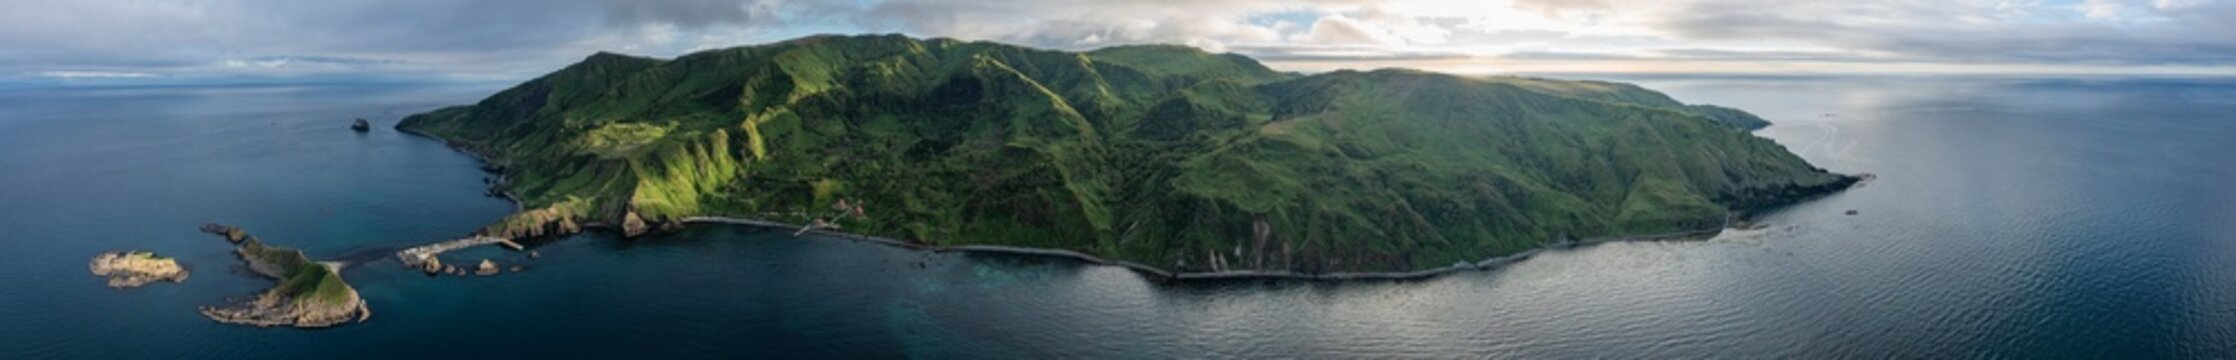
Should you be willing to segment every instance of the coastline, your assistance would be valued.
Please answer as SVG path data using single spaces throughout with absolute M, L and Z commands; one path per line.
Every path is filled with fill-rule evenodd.
M 990 245 L 961 245 L 944 247 L 926 246 L 894 239 L 860 234 L 822 230 L 806 230 L 811 233 L 914 250 L 944 253 L 948 252 L 1067 259 L 1091 265 L 1119 267 L 1132 271 L 1149 279 L 1177 282 L 1205 282 L 1262 280 L 1345 281 L 1397 281 L 1420 280 L 1467 271 L 1487 271 L 1530 258 L 1546 250 L 1570 248 L 1622 241 L 1668 241 L 1711 237 L 1729 228 L 1731 222 L 1728 218 L 1725 223 L 1715 227 L 1666 233 L 1608 236 L 1548 243 L 1516 253 L 1489 257 L 1478 261 L 1416 271 L 1305 273 L 1283 270 L 1235 270 L 1211 272 L 1175 272 L 1135 262 L 1111 260 L 1071 250 Z M 753 219 L 713 216 L 699 216 L 680 219 L 683 224 L 712 224 L 756 227 L 783 230 L 799 230 L 801 225 Z
M 527 210 L 517 196 L 508 189 L 502 189 L 500 185 L 507 181 L 507 175 L 500 169 L 493 169 L 494 162 L 491 155 L 476 151 L 468 147 L 463 143 L 416 131 L 401 127 L 400 123 L 390 128 L 401 133 L 442 143 L 445 147 L 473 158 L 482 165 L 481 170 L 495 176 L 487 185 L 492 194 L 514 205 L 513 213 L 517 214 Z
M 1397 281 L 1420 280 L 1466 271 L 1487 271 L 1527 259 L 1549 249 L 1564 249 L 1620 241 L 1662 241 L 1712 237 L 1731 227 L 1734 221 L 1749 218 L 1755 214 L 1835 194 L 1872 179 L 1872 174 L 1849 175 L 1836 173 L 1842 180 L 1816 187 L 1799 189 L 1807 194 L 1737 209 L 1730 209 L 1723 223 L 1712 227 L 1663 233 L 1610 235 L 1541 243 L 1537 246 L 1515 253 L 1493 256 L 1473 262 L 1456 262 L 1450 266 L 1410 271 L 1305 273 L 1285 270 L 1232 270 L 1209 272 L 1175 272 L 1135 262 L 1111 260 L 1071 250 L 993 245 L 932 246 L 878 236 L 808 228 L 804 225 L 756 219 L 720 216 L 692 216 L 674 220 L 679 225 L 706 224 L 733 225 L 797 231 L 935 253 L 951 252 L 1068 259 L 1091 265 L 1114 266 L 1130 270 L 1149 279 L 1173 282 L 1207 282 L 1265 280 L 1343 281 Z M 492 156 L 472 149 L 466 144 L 403 128 L 399 125 L 392 128 L 400 132 L 440 142 L 457 152 L 468 154 L 484 165 L 482 169 L 496 175 L 497 181 L 490 184 L 493 193 L 515 205 L 515 213 L 525 210 L 524 205 L 508 190 L 500 188 L 505 176 L 501 170 L 492 168 Z M 613 225 L 600 222 L 581 223 L 581 230 L 600 229 L 616 230 Z M 542 236 L 566 235 L 559 233 Z

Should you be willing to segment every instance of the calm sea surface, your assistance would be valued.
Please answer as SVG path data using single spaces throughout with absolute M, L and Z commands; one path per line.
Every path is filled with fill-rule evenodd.
M 2236 357 L 2236 80 L 1636 77 L 1628 79 L 1687 100 L 1746 108 L 1779 124 L 1760 131 L 1826 169 L 1878 174 L 1867 186 L 1768 215 L 1766 229 L 1730 232 L 1706 241 L 1612 243 L 1553 251 L 1507 267 L 1413 282 L 1160 284 L 1121 269 L 1028 258 L 925 253 L 870 244 L 738 227 L 699 227 L 674 235 L 629 241 L 588 233 L 540 245 L 540 260 L 488 247 L 450 255 L 453 262 L 490 258 L 530 270 L 491 278 L 423 277 L 382 256 L 398 248 L 461 235 L 512 210 L 510 203 L 481 196 L 482 178 L 473 160 L 431 141 L 386 130 L 399 116 L 475 100 L 503 85 L 363 85 L 0 89 L 0 358 L 440 357 L 963 357 L 967 358 L 1452 357 Z M 316 257 L 362 260 L 343 274 L 369 299 L 372 321 L 322 330 L 248 328 L 208 322 L 194 308 L 254 294 L 270 283 L 246 274 L 221 240 L 194 232 L 203 221 L 239 224 L 273 243 L 302 248 Z M 99 251 L 145 249 L 177 257 L 194 273 L 187 282 L 116 291 L 87 273 L 86 261 Z M 359 135 L 344 128 L 356 116 L 373 120 L 377 131 Z

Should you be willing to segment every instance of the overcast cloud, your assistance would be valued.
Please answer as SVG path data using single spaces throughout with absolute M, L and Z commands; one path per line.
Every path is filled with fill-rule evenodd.
M 1343 0 L 1267 1 L 1201 0 L 667 0 L 653 1 L 597 0 L 36 0 L 11 2 L 0 14 L 0 77 L 271 77 L 348 75 L 434 77 L 504 80 L 531 77 L 600 50 L 665 57 L 706 49 L 766 42 L 819 33 L 888 33 L 1012 42 L 1049 48 L 1080 49 L 1135 43 L 1177 43 L 1256 56 L 1280 67 L 1311 71 L 1350 67 L 1411 66 L 1450 71 L 1633 70 L 1681 71 L 1773 63 L 1783 67 L 1891 71 L 1908 68 L 2017 69 L 2092 69 L 2106 71 L 2141 67 L 2215 73 L 2236 67 L 2236 0 L 2064 0 L 1814 1 L 1732 0 Z

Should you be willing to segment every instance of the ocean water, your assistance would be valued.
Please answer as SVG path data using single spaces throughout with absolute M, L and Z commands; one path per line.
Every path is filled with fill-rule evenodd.
M 883 357 L 976 358 L 1425 357 L 1565 358 L 1584 357 L 2229 357 L 2236 351 L 2236 165 L 2236 80 L 1941 77 L 1621 77 L 1696 102 L 1750 109 L 1778 124 L 1760 132 L 1829 170 L 1877 174 L 1866 186 L 1764 215 L 1766 226 L 1696 241 L 1620 242 L 1553 250 L 1509 266 L 1418 281 L 1333 283 L 1284 281 L 1171 284 L 1149 280 L 1123 269 L 1028 257 L 932 253 L 754 228 L 710 226 L 636 241 L 586 233 L 537 245 L 538 259 L 490 247 L 445 255 L 453 263 L 488 258 L 529 269 L 490 278 L 425 277 L 381 256 L 390 250 L 461 235 L 512 210 L 511 204 L 480 195 L 483 177 L 470 157 L 385 128 L 404 114 L 477 99 L 503 84 L 132 87 L 0 90 L 0 358 L 243 357 L 325 358 L 460 357 Z M 194 229 L 212 221 L 241 225 L 272 243 L 303 248 L 314 257 L 357 260 L 343 275 L 369 299 L 371 321 L 318 330 L 249 328 L 208 322 L 193 309 L 252 294 L 269 284 L 241 270 L 223 242 Z M 187 282 L 116 291 L 85 271 L 95 252 L 144 248 L 177 257 L 194 273 Z M 359 135 L 344 128 L 355 116 L 373 120 L 377 131 Z

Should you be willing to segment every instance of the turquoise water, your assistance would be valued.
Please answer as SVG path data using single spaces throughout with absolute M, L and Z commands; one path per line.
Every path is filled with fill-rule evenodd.
M 539 244 L 540 260 L 488 247 L 445 256 L 454 262 L 491 258 L 530 269 L 492 278 L 424 277 L 380 256 L 397 248 L 461 235 L 512 210 L 511 204 L 480 195 L 483 175 L 471 159 L 432 142 L 384 130 L 403 114 L 477 99 L 503 85 L 351 85 L 39 89 L 0 90 L 0 357 L 13 358 L 535 356 L 1110 358 L 1235 357 L 1971 357 L 2226 357 L 2236 350 L 2236 188 L 2236 112 L 2236 82 L 2219 80 L 1640 77 L 1627 79 L 1691 100 L 1749 109 L 1779 124 L 1761 132 L 1830 170 L 1879 174 L 1866 186 L 1768 215 L 1766 229 L 1730 232 L 1706 241 L 1612 243 L 1552 251 L 1501 269 L 1410 282 L 1162 284 L 1121 269 L 1034 258 L 925 253 L 851 241 L 735 227 L 699 227 L 677 234 L 628 241 L 591 233 Z M 364 260 L 344 273 L 374 309 L 371 322 L 317 330 L 248 328 L 207 322 L 193 308 L 251 294 L 269 284 L 242 271 L 224 243 L 193 228 L 211 221 L 241 225 L 271 242 L 305 249 L 315 257 Z M 100 251 L 146 248 L 177 257 L 195 273 L 187 282 L 115 291 L 86 273 L 85 261 Z M 377 131 L 359 135 L 344 128 L 353 117 L 373 119 Z

